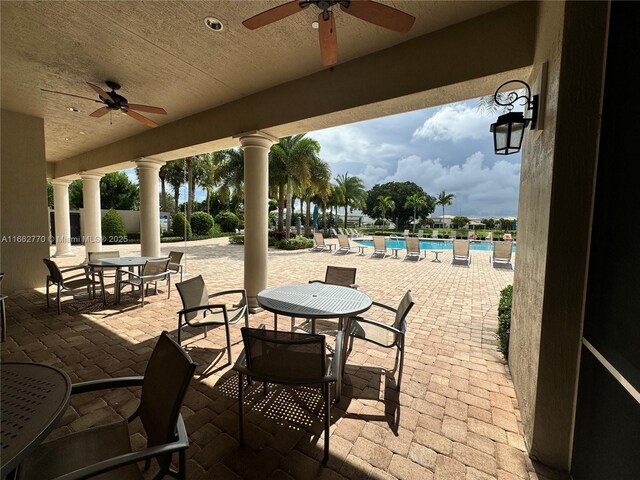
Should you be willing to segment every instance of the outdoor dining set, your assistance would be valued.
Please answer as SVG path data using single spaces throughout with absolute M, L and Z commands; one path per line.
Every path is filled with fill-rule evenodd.
M 154 458 L 160 469 L 159 478 L 166 474 L 185 479 L 185 452 L 189 443 L 180 408 L 196 366 L 182 345 L 182 330 L 187 327 L 203 329 L 205 338 L 209 328 L 224 327 L 226 362 L 220 369 L 230 366 L 238 375 L 238 415 L 240 444 L 244 445 L 245 390 L 256 381 L 261 382 L 266 396 L 270 385 L 320 387 L 324 403 L 320 415 L 324 423 L 324 463 L 329 457 L 331 387 L 334 383 L 334 401 L 340 401 L 345 364 L 356 338 L 396 351 L 394 371 L 397 388 L 401 386 L 408 315 L 415 302 L 409 289 L 396 308 L 375 301 L 356 284 L 356 268 L 327 266 L 324 279 L 302 284 L 287 284 L 261 290 L 255 298 L 260 307 L 274 315 L 274 329 L 250 324 L 247 294 L 243 288 L 209 293 L 202 275 L 196 275 L 175 284 L 183 305 L 179 311 L 175 336 L 162 331 L 150 358 L 144 376 L 117 378 L 72 384 L 65 371 L 44 364 L 13 362 L 2 363 L 2 462 L 0 478 L 84 478 L 106 472 L 115 474 L 112 478 L 144 478 L 135 464 L 144 460 L 146 470 Z M 60 291 L 84 289 L 94 297 L 99 287 L 106 306 L 105 277 L 114 279 L 116 304 L 125 286 L 138 287 L 143 307 L 146 287 L 165 281 L 169 295 L 171 275 L 182 274 L 181 252 L 174 252 L 167 258 L 119 257 L 115 251 L 90 255 L 86 265 L 61 270 L 55 262 L 45 259 L 49 272 L 47 279 L 47 306 L 51 284 L 57 287 L 56 302 L 60 313 Z M 142 386 L 139 408 L 128 419 L 118 423 L 81 431 L 46 443 L 42 442 L 64 414 L 72 395 L 108 388 Z M 128 441 L 127 423 L 140 417 L 147 437 L 147 448 L 133 452 Z M 231 327 L 240 322 L 243 350 L 234 362 L 231 353 Z M 389 316 L 386 322 L 363 317 L 363 313 L 373 307 L 381 309 Z M 278 328 L 278 317 L 290 317 L 285 328 Z M 317 321 L 326 326 L 329 319 L 332 330 L 319 331 Z M 172 469 L 172 455 L 178 453 L 177 469 Z M 81 272 L 70 277 L 64 274 Z

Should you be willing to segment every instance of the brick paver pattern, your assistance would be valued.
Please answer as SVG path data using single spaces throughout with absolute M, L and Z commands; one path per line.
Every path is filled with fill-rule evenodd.
M 513 271 L 490 267 L 489 252 L 473 251 L 471 267 L 450 264 L 451 252 L 441 254 L 442 263 L 431 262 L 431 254 L 421 261 L 399 259 L 302 251 L 289 252 L 269 249 L 268 287 L 323 278 L 327 265 L 358 267 L 356 283 L 375 300 L 396 307 L 407 289 L 412 289 L 416 303 L 409 316 L 402 390 L 396 390 L 395 351 L 357 340 L 347 362 L 341 400 L 331 408 L 330 461 L 323 467 L 322 398 L 318 389 L 272 386 L 266 398 L 258 381 L 246 390 L 245 449 L 238 444 L 237 376 L 228 366 L 220 368 L 226 361 L 224 328 L 211 329 L 205 338 L 202 329 L 185 328 L 182 342 L 198 366 L 182 410 L 191 443 L 187 453 L 187 478 L 313 479 L 372 478 L 481 480 L 488 479 L 557 479 L 560 474 L 530 460 L 526 455 L 518 406 L 508 368 L 496 347 L 497 307 L 500 290 L 513 281 Z M 7 299 L 8 339 L 2 346 L 2 360 L 43 362 L 66 370 L 74 382 L 110 377 L 142 374 L 160 331 L 176 332 L 180 299 L 173 285 L 170 300 L 162 284 L 157 295 L 150 295 L 142 309 L 138 295 L 124 291 L 122 304 L 114 306 L 111 288 L 107 307 L 83 294 L 63 297 L 62 314 L 57 316 L 54 305 L 47 311 L 44 289 L 16 292 Z M 243 287 L 243 246 L 229 245 L 226 238 L 161 246 L 163 255 L 174 249 L 186 250 L 186 271 L 191 275 L 203 274 L 209 291 Z M 115 421 L 133 412 L 138 401 L 139 389 L 124 389 L 75 396 L 59 427 L 51 433 L 50 438 Z M 250 325 L 273 327 L 273 314 L 265 312 L 250 315 Z M 134 448 L 144 448 L 146 438 L 138 421 L 131 425 Z M 233 359 L 242 349 L 240 323 L 231 327 Z M 84 248 L 74 246 L 75 257 L 54 259 L 62 266 L 77 264 L 84 260 Z M 364 315 L 390 323 L 394 319 L 374 307 Z M 139 245 L 117 246 L 122 255 L 139 255 Z M 279 318 L 279 329 L 289 328 L 289 319 Z

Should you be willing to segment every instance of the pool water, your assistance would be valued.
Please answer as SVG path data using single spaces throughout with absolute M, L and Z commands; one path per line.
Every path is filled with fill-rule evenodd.
M 423 250 L 453 250 L 453 244 L 452 240 L 420 240 L 420 248 Z M 386 238 L 386 244 L 387 248 L 391 249 L 395 248 L 400 249 L 404 249 L 406 248 L 404 239 L 398 239 Z M 492 247 L 490 242 L 471 242 L 470 250 L 491 251 Z M 359 244 L 372 247 L 373 245 L 373 240 L 355 240 Z M 516 252 L 515 243 L 512 251 Z

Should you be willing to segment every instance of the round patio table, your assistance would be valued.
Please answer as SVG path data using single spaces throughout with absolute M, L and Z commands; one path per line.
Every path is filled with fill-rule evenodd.
M 71 390 L 71 380 L 64 371 L 44 364 L 15 362 L 1 362 L 0 367 L 0 375 L 1 383 L 0 390 L 2 401 L 0 406 L 1 456 L 0 478 L 4 478 L 16 469 L 20 462 L 32 452 L 46 437 L 63 414 L 69 402 Z
M 371 297 L 365 293 L 350 287 L 320 283 L 310 283 L 306 284 L 288 284 L 263 290 L 256 295 L 256 300 L 261 307 L 275 314 L 274 320 L 275 330 L 277 330 L 277 314 L 293 317 L 307 318 L 312 320 L 312 333 L 315 333 L 315 319 L 339 318 L 340 322 L 339 328 L 342 329 L 342 319 L 350 316 L 359 314 L 369 309 L 373 303 Z
M 138 274 L 141 267 L 144 266 L 147 260 L 154 260 L 159 257 L 115 257 L 113 258 L 103 258 L 90 261 L 87 263 L 92 269 L 109 268 L 116 268 L 116 281 L 118 278 L 118 270 L 126 267 L 130 270 L 134 267 L 138 267 Z M 102 273 L 100 277 L 102 296 L 103 294 L 103 305 L 106 305 L 106 298 L 104 286 L 104 279 Z M 116 283 L 115 287 L 117 291 L 118 286 Z

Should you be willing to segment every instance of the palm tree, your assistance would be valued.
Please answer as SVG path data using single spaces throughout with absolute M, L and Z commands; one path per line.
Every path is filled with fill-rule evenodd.
M 408 197 L 407 198 L 405 204 L 405 208 L 413 208 L 413 231 L 415 234 L 415 230 L 417 221 L 417 212 L 422 210 L 427 207 L 427 196 L 419 192 L 416 192 Z
M 445 206 L 451 206 L 455 197 L 455 194 L 448 194 L 447 195 L 445 191 L 443 191 L 438 194 L 438 197 L 436 201 L 436 206 L 441 204 L 442 208 L 442 226 L 444 229 L 444 210 Z
M 338 176 L 336 179 L 341 196 L 342 204 L 345 208 L 345 219 L 344 226 L 347 227 L 348 213 L 348 207 L 360 209 L 365 207 L 366 203 L 367 194 L 365 190 L 363 181 L 359 178 L 353 176 L 349 177 L 347 173 Z
M 244 150 L 237 148 L 232 149 L 227 149 L 219 152 L 219 181 L 224 195 L 231 198 L 230 200 L 241 204 L 243 200 L 244 174 Z
M 211 215 L 210 206 L 211 197 L 216 186 L 218 186 L 221 180 L 221 165 L 226 161 L 226 154 L 222 151 L 218 151 L 201 155 L 198 162 L 197 162 L 194 174 L 196 179 L 196 183 L 206 191 L 206 203 L 207 213 Z
M 166 182 L 173 188 L 175 207 L 175 211 L 179 212 L 179 204 L 180 186 L 185 182 L 184 161 L 181 159 L 168 162 L 165 166 L 166 168 Z
M 383 221 L 383 226 L 387 225 L 386 224 L 386 215 L 387 211 L 395 211 L 395 203 L 390 195 L 382 195 L 378 197 L 378 204 L 377 209 L 381 214 Z
M 313 197 L 316 196 L 320 197 L 324 196 L 328 196 L 331 186 L 330 182 L 331 172 L 329 164 L 317 157 L 312 157 L 310 164 L 310 178 L 308 182 L 301 187 L 301 199 L 305 202 L 306 206 L 305 236 L 310 234 L 311 202 Z
M 320 150 L 320 145 L 316 140 L 306 137 L 304 133 L 293 136 L 280 139 L 278 143 L 274 144 L 271 149 L 270 165 L 273 164 L 278 169 L 277 176 L 280 179 L 286 178 L 286 192 L 287 200 L 286 204 L 287 214 L 285 234 L 288 239 L 291 226 L 293 211 L 292 199 L 294 186 L 297 187 L 307 184 L 310 180 L 311 176 L 311 162 L 317 158 Z

